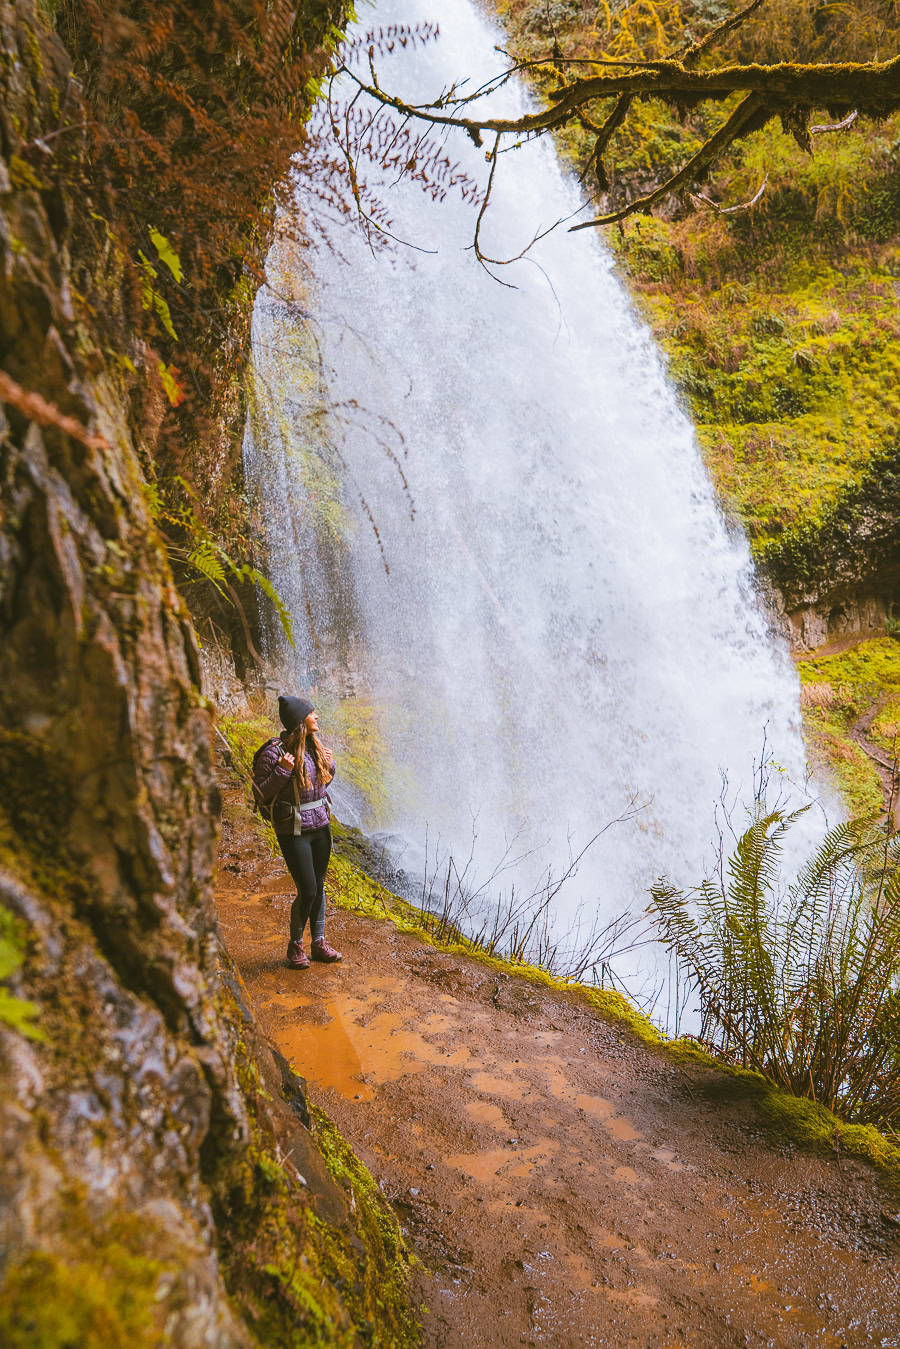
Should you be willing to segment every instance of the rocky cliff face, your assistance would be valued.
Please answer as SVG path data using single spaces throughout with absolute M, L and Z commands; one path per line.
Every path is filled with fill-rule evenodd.
M 860 479 L 843 492 L 823 523 L 793 530 L 784 540 L 769 545 L 765 557 L 765 573 L 777 590 L 779 606 L 788 624 L 794 649 L 808 650 L 847 636 L 868 636 L 884 630 L 885 622 L 893 616 L 900 591 L 900 446 L 875 456 Z
M 78 268 L 106 269 L 109 295 L 115 295 L 115 254 L 72 257 L 70 201 L 51 173 L 35 173 L 27 150 L 59 125 L 61 101 L 70 123 L 84 116 L 65 50 L 30 0 L 2 1 L 0 11 L 0 541 L 0 1124 L 4 1162 L 0 1192 L 0 1342 L 8 1346 L 231 1345 L 405 1341 L 408 1331 L 400 1237 L 386 1213 L 363 1225 L 365 1177 L 346 1158 L 328 1167 L 307 1128 L 301 1085 L 266 1046 L 220 941 L 210 895 L 219 801 L 213 770 L 211 717 L 200 687 L 195 639 L 146 504 L 132 405 L 116 353 L 104 349 L 73 281 Z

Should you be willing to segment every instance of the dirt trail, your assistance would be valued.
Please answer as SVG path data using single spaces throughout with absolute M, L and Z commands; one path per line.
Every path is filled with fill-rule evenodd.
M 544 991 L 524 979 L 504 978 L 479 962 L 441 953 L 384 923 L 339 911 L 329 915 L 328 936 L 344 953 L 343 964 L 294 973 L 283 965 L 291 891 L 283 868 L 257 841 L 231 791 L 221 852 L 218 902 L 223 931 L 266 1029 L 380 1181 L 423 1264 L 419 1277 L 426 1345 L 450 1349 L 462 1345 L 649 1346 L 900 1346 L 900 1227 L 891 1219 L 900 1206 L 862 1162 L 773 1150 L 746 1101 L 732 1099 L 724 1075 L 675 1065 L 567 996 Z

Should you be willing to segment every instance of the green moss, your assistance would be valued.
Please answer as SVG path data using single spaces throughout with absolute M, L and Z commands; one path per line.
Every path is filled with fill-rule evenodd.
M 409 1312 L 409 1268 L 411 1257 L 404 1243 L 396 1217 L 381 1195 L 374 1179 L 326 1114 L 317 1106 L 309 1104 L 314 1137 L 333 1179 L 351 1196 L 357 1231 L 367 1253 L 362 1275 L 367 1305 L 374 1309 L 374 1343 L 389 1349 L 419 1342 L 419 1329 Z M 347 1254 L 336 1251 L 333 1242 L 323 1256 L 332 1262 L 331 1277 L 347 1277 Z
M 250 718 L 224 717 L 217 724 L 231 751 L 233 764 L 243 784 L 245 803 L 249 810 L 255 811 L 255 800 L 251 785 L 253 756 L 260 746 L 277 734 L 278 729 L 273 721 L 265 715 Z M 257 813 L 256 821 L 270 851 L 276 856 L 280 851 L 274 829 L 270 823 Z
M 900 642 L 886 637 L 860 643 L 845 651 L 833 655 L 803 659 L 797 663 L 802 685 L 827 683 L 836 693 L 850 715 L 858 714 L 865 710 L 871 700 L 887 689 L 900 697 Z
M 0 1342 L 8 1349 L 156 1349 L 171 1342 L 162 1323 L 157 1294 L 163 1275 L 179 1273 L 179 1264 L 169 1236 L 143 1217 L 123 1213 L 96 1224 L 78 1201 L 70 1199 L 58 1249 L 34 1251 L 8 1268 L 0 1290 Z
M 245 779 L 251 772 L 254 753 L 261 745 L 278 734 L 278 728 L 268 716 L 258 716 L 250 718 L 224 717 L 219 720 L 218 727 L 226 739 L 231 750 L 235 766 Z
M 723 500 L 746 526 L 756 549 L 798 523 L 821 525 L 840 494 L 893 436 L 900 414 L 900 319 L 893 290 L 894 261 L 879 264 L 875 259 L 845 259 L 840 272 L 826 259 L 816 259 L 777 278 L 756 275 L 705 286 L 689 275 L 682 236 L 688 226 L 657 220 L 630 225 L 619 247 L 642 307 L 668 359 L 671 376 L 689 403 L 701 447 Z
M 888 761 L 894 751 L 894 739 L 900 714 L 900 644 L 888 637 L 865 642 L 835 655 L 800 660 L 798 664 L 807 724 L 814 747 L 820 751 L 830 766 L 851 814 L 859 818 L 881 813 L 884 803 L 882 779 L 875 764 L 851 735 L 851 729 L 866 712 L 880 706 L 870 734 Z
M 43 192 L 47 186 L 26 161 L 14 153 L 9 160 L 9 178 L 13 187 L 19 189 L 30 189 Z
M 270 1098 L 263 1088 L 258 1067 L 241 1039 L 234 1044 L 234 1064 L 249 1116 L 251 1134 L 248 1146 L 217 1187 L 217 1224 L 222 1243 L 221 1262 L 226 1283 L 260 1344 L 303 1349 L 313 1345 L 351 1347 L 361 1343 L 403 1349 L 419 1342 L 419 1328 L 410 1310 L 408 1256 L 395 1219 L 364 1166 L 323 1113 L 315 1112 L 314 1138 L 334 1178 L 352 1194 L 346 1227 L 325 1221 L 316 1212 L 297 1172 L 273 1153 L 268 1128 Z M 235 1025 L 240 1023 L 241 1012 L 229 989 L 220 994 L 220 1012 Z
M 340 747 L 339 771 L 342 777 L 364 797 L 367 827 L 374 828 L 383 823 L 384 815 L 391 793 L 391 783 L 397 772 L 389 754 L 380 727 L 379 709 L 357 698 L 347 698 L 323 706 L 322 719 L 333 732 Z
M 775 1139 L 815 1154 L 833 1156 L 837 1151 L 871 1164 L 888 1182 L 894 1190 L 900 1191 L 900 1139 L 887 1137 L 872 1125 L 851 1124 L 840 1119 L 820 1103 L 784 1091 L 759 1074 L 724 1064 L 695 1046 L 691 1056 L 695 1062 L 717 1070 L 717 1076 L 707 1083 L 707 1095 L 714 1099 L 744 1099 L 752 1102 L 765 1129 Z
M 0 908 L 0 982 L 9 979 L 21 966 L 25 958 L 26 940 L 24 926 L 6 908 Z M 16 996 L 6 988 L 0 987 L 0 1023 L 18 1031 L 33 1039 L 42 1039 L 41 1031 L 33 1024 L 38 1011 L 36 1004 Z

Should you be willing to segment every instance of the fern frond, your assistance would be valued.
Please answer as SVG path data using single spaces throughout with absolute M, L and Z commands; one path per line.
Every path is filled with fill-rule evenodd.
M 221 593 L 225 577 L 225 571 L 214 549 L 205 543 L 196 548 L 188 554 L 188 562 L 203 576 L 214 584 Z

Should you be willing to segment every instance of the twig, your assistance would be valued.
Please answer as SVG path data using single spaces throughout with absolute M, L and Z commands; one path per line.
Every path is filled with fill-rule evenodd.
M 701 203 L 707 205 L 719 215 L 728 215 L 749 210 L 760 201 L 766 189 L 769 178 L 768 171 L 761 185 L 753 197 L 748 201 L 742 204 L 729 207 L 723 207 L 701 192 L 687 194 L 694 204 Z
M 852 126 L 859 116 L 859 111 L 854 109 L 843 121 L 832 124 L 819 124 L 809 127 L 809 134 L 812 135 L 843 131 Z
M 36 392 L 26 390 L 0 369 L 0 401 L 15 406 L 31 420 L 43 426 L 54 426 L 64 431 L 89 449 L 98 450 L 107 450 L 111 448 L 105 437 L 91 432 L 79 420 L 60 412 L 58 408 Z

